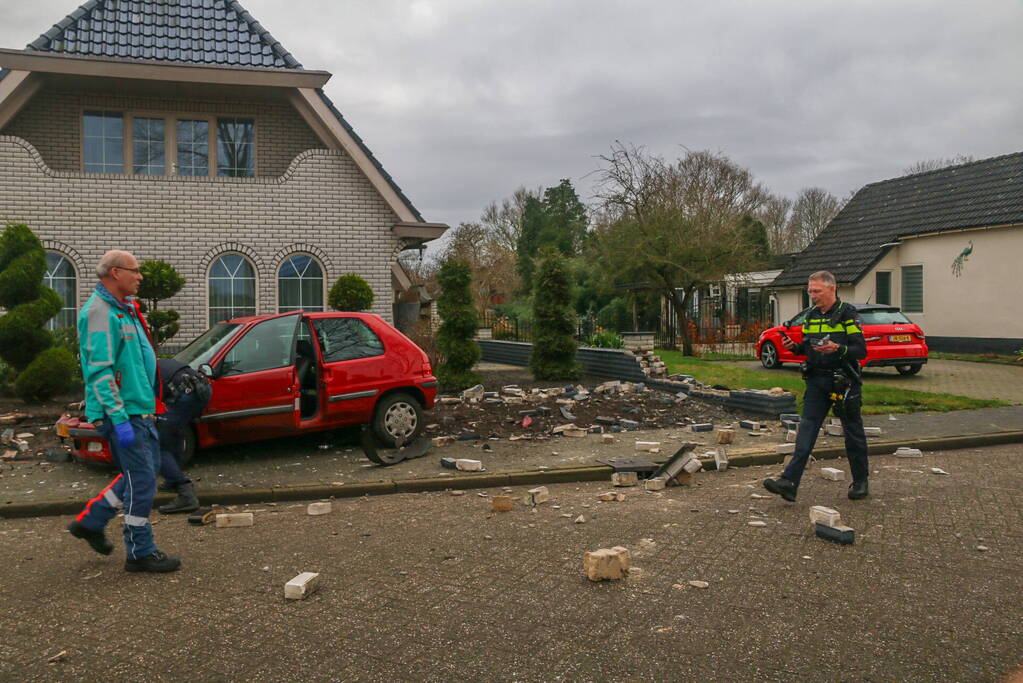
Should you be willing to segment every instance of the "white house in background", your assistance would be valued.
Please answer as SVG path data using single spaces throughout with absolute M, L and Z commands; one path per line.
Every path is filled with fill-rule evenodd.
M 1023 306 L 1018 278 L 1023 267 L 1023 151 L 929 172 L 873 183 L 863 187 L 807 248 L 773 280 L 781 321 L 792 317 L 808 305 L 805 290 L 807 277 L 816 270 L 830 270 L 837 278 L 840 297 L 845 301 L 895 304 L 925 331 L 930 349 L 944 351 L 1010 353 L 1023 346 Z

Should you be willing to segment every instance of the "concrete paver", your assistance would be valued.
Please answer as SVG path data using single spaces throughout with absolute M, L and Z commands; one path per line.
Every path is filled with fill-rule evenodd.
M 164 550 L 182 554 L 185 569 L 171 576 L 141 576 L 122 572 L 123 550 L 102 558 L 62 530 L 67 518 L 0 520 L 0 605 L 0 678 L 22 680 L 134 679 L 163 680 L 613 680 L 999 680 L 1023 659 L 1023 501 L 1018 483 L 1023 472 L 1023 446 L 1013 445 L 976 450 L 929 453 L 921 460 L 872 457 L 872 499 L 848 502 L 844 483 L 823 481 L 812 464 L 796 504 L 750 498 L 773 467 L 698 474 L 698 486 L 650 494 L 630 488 L 624 503 L 602 503 L 594 499 L 605 483 L 549 485 L 554 502 L 495 515 L 474 492 L 456 497 L 442 492 L 334 501 L 332 514 L 309 518 L 303 504 L 257 505 L 252 529 L 191 528 L 180 518 L 158 520 L 155 533 Z M 582 552 L 621 544 L 631 548 L 636 571 L 622 582 L 593 584 L 582 575 Z M 815 539 L 806 510 L 816 504 L 836 507 L 858 534 L 855 546 L 838 546 Z M 321 571 L 321 589 L 304 601 L 284 601 L 283 584 L 301 571 Z M 46 659 L 65 649 L 65 659 L 48 665 Z M 708 581 L 708 589 L 690 588 L 688 580 Z M 768 522 L 764 529 L 747 526 L 753 518 Z M 931 475 L 929 467 L 942 467 L 949 476 Z

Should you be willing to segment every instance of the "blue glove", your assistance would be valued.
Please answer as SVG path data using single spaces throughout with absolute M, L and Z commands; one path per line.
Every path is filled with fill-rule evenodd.
M 132 447 L 136 439 L 135 434 L 130 421 L 126 421 L 122 423 L 114 425 L 115 435 L 119 445 L 124 448 Z

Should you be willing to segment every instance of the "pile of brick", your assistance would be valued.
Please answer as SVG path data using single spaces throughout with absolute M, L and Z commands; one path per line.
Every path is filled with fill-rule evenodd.
M 653 378 L 663 377 L 667 375 L 667 370 L 666 365 L 654 351 L 653 347 L 649 346 L 640 346 L 626 351 L 637 358 L 644 375 Z

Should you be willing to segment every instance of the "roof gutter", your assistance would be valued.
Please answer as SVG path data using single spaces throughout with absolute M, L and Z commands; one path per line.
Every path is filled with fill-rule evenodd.
M 274 69 L 262 67 L 231 67 L 142 60 L 79 56 L 0 48 L 0 66 L 15 70 L 42 73 L 173 82 L 293 88 L 321 88 L 331 77 L 330 72 L 294 69 Z
M 900 236 L 899 239 L 902 240 L 917 238 L 960 233 L 984 230 L 1019 227 L 1023 227 L 1023 223 L 1017 222 L 1014 223 L 978 226 L 956 229 L 935 231 L 924 233 Z

